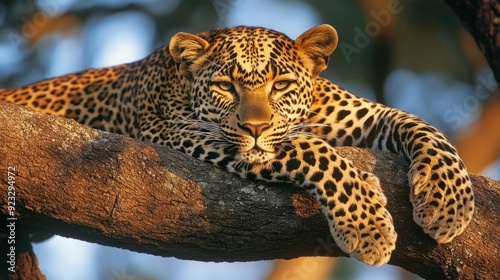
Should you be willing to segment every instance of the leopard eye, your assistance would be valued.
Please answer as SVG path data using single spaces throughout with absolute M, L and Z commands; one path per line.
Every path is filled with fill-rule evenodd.
M 287 89 L 293 82 L 294 81 L 286 80 L 281 80 L 283 81 L 278 81 L 274 83 L 273 88 L 273 90 L 279 91 L 283 91 Z
M 232 92 L 234 89 L 234 87 L 232 83 L 228 82 L 216 82 L 215 85 L 220 89 L 224 91 L 228 91 Z

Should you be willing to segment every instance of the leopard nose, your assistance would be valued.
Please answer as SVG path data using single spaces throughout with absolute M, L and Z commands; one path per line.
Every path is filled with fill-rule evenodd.
M 244 123 L 241 127 L 249 132 L 252 137 L 257 138 L 261 135 L 264 130 L 268 129 L 271 125 L 268 123 L 254 124 L 248 123 Z

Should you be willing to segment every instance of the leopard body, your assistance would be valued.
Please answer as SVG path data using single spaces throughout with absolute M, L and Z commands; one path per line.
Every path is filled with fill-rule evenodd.
M 170 42 L 139 62 L 100 69 L 94 69 L 42 81 L 23 87 L 0 90 L 0 100 L 16 103 L 44 113 L 72 118 L 87 126 L 169 146 L 246 178 L 274 182 L 291 182 L 308 190 L 315 195 L 328 221 L 332 236 L 342 250 L 361 261 L 375 266 L 388 262 L 395 247 L 397 237 L 390 214 L 385 207 L 387 202 L 377 179 L 373 174 L 356 169 L 350 161 L 337 154 L 335 147 L 343 145 L 385 150 L 403 155 L 409 162 L 410 199 L 414 208 L 413 219 L 428 234 L 440 243 L 448 242 L 461 233 L 470 221 L 474 210 L 474 198 L 469 175 L 456 150 L 441 132 L 414 115 L 358 97 L 318 75 L 327 66 L 329 57 L 337 45 L 337 32 L 330 25 L 320 25 L 309 30 L 294 40 L 279 32 L 265 28 L 244 26 L 219 29 L 198 34 L 177 33 Z

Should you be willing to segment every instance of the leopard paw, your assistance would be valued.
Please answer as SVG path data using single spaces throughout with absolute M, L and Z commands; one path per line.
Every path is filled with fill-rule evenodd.
M 450 156 L 423 159 L 412 166 L 409 176 L 412 189 L 410 198 L 413 205 L 413 217 L 416 223 L 422 227 L 424 231 L 438 242 L 443 243 L 449 242 L 456 236 L 461 234 L 471 220 L 474 209 L 474 199 L 471 180 L 463 164 L 459 158 Z
M 326 198 L 327 202 L 323 209 L 328 218 L 331 233 L 338 246 L 345 252 L 362 262 L 371 265 L 378 266 L 388 262 L 394 249 L 397 236 L 393 226 L 392 217 L 385 207 L 386 199 L 380 188 L 378 179 L 373 174 L 365 172 L 358 171 L 355 180 L 346 180 L 337 184 L 340 186 L 334 196 Z

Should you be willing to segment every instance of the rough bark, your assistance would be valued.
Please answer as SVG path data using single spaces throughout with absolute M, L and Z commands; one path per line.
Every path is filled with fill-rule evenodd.
M 500 55 L 499 51 L 500 45 L 500 2 L 497 0 L 445 0 L 446 3 L 453 9 L 460 19 L 465 28 L 471 33 L 487 60 L 489 65 L 493 71 L 497 82 L 500 81 Z
M 0 104 L 0 179 L 4 189 L 1 199 L 1 216 L 10 216 L 7 206 L 8 166 L 15 166 L 16 231 L 19 247 L 23 244 L 20 234 L 33 230 L 47 231 L 64 236 L 155 255 L 205 261 L 246 261 L 320 255 L 345 256 L 330 238 L 326 221 L 312 196 L 297 187 L 246 181 L 168 148 L 84 127 L 71 120 L 44 115 L 10 104 Z M 343 155 L 353 160 L 358 168 L 373 172 L 379 176 L 399 235 L 396 249 L 390 262 L 429 279 L 500 279 L 498 260 L 500 239 L 498 223 L 500 194 L 500 182 L 483 177 L 473 176 L 476 195 L 477 211 L 472 222 L 465 232 L 451 243 L 438 245 L 413 222 L 406 175 L 408 163 L 396 154 L 345 147 L 340 150 Z M 37 263 L 33 255 L 30 263 Z

